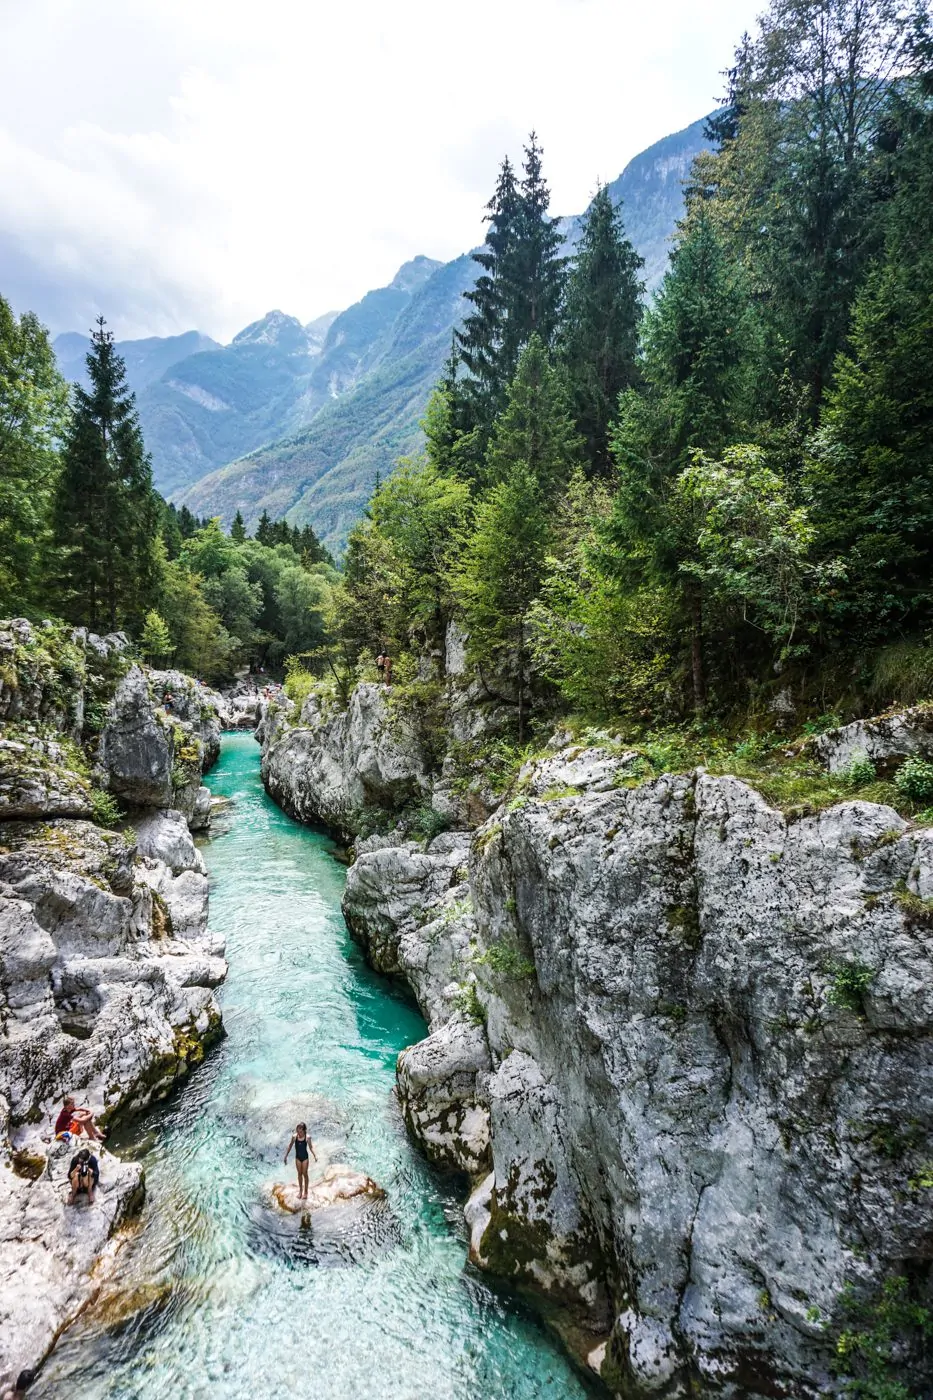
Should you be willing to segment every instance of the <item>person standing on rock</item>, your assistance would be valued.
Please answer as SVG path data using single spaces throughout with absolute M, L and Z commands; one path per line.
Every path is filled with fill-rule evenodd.
M 309 1151 L 317 1164 L 317 1160 L 311 1140 L 308 1136 L 305 1122 L 299 1122 L 286 1151 L 284 1160 L 286 1165 L 292 1148 L 294 1145 L 298 1182 L 298 1200 L 307 1199 L 308 1191 Z

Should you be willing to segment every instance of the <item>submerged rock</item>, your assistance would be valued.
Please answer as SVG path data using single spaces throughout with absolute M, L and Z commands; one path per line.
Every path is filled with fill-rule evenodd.
M 311 1212 L 338 1205 L 364 1197 L 374 1200 L 385 1200 L 386 1192 L 366 1175 L 345 1164 L 331 1164 L 317 1180 L 310 1180 L 307 1199 L 298 1200 L 298 1188 L 296 1183 L 275 1183 L 271 1189 L 272 1197 L 281 1208 L 294 1213 Z

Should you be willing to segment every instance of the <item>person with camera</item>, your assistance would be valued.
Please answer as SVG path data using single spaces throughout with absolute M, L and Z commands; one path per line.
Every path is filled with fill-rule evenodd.
M 75 1204 L 79 1192 L 86 1192 L 89 1204 L 93 1204 L 95 1193 L 99 1180 L 99 1166 L 97 1158 L 85 1147 L 74 1156 L 69 1167 L 69 1181 L 71 1185 L 71 1194 L 68 1200 L 69 1205 Z

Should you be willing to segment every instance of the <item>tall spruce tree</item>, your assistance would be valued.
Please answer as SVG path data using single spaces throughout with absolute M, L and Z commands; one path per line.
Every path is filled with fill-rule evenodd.
M 563 239 L 556 222 L 548 217 L 549 191 L 542 174 L 541 151 L 533 132 L 525 149 L 524 176 L 519 186 L 509 159 L 504 159 L 486 217 L 489 227 L 484 248 L 473 255 L 483 270 L 474 288 L 464 295 L 474 308 L 457 335 L 457 348 L 468 375 L 459 379 L 456 364 L 446 390 L 458 433 L 473 436 L 466 446 L 475 466 L 482 459 L 493 420 L 502 407 L 523 347 L 536 334 L 548 349 L 554 343 L 560 322 L 567 260 L 559 255 Z
M 457 335 L 459 355 L 472 381 L 464 385 L 465 408 L 471 421 L 462 425 L 467 430 L 475 426 L 489 428 L 515 365 L 508 360 L 511 352 L 506 340 L 506 329 L 515 279 L 516 246 L 519 234 L 520 198 L 514 170 L 507 157 L 501 164 L 495 191 L 487 206 L 485 220 L 488 225 L 484 246 L 472 255 L 482 270 L 473 288 L 463 294 L 472 307 Z M 452 380 L 457 383 L 456 361 L 452 361 Z
M 245 523 L 241 511 L 238 509 L 232 522 L 230 534 L 232 540 L 237 543 L 243 543 L 246 537 Z
M 614 205 L 606 185 L 599 189 L 586 214 L 573 269 L 568 282 L 565 325 L 561 349 L 572 392 L 578 426 L 584 437 L 588 462 L 595 473 L 607 473 L 611 466 L 609 440 L 610 424 L 616 416 L 619 394 L 638 383 L 638 332 L 642 314 L 643 285 L 638 276 L 644 262 L 625 235 L 621 214 Z
M 564 240 L 556 221 L 549 217 L 550 192 L 543 176 L 542 150 L 537 141 L 536 132 L 532 131 L 525 149 L 524 174 L 521 184 L 514 273 L 508 292 L 506 331 L 507 358 L 513 371 L 522 346 L 534 335 L 538 336 L 546 348 L 550 348 L 555 340 L 561 317 L 567 261 L 560 253 Z
M 156 590 L 158 569 L 155 545 L 160 514 L 132 393 L 127 389 L 124 362 L 114 349 L 113 336 L 100 316 L 86 359 L 90 390 L 74 386 L 74 413 L 65 441 L 62 470 L 54 508 L 54 530 L 57 549 L 62 611 L 71 620 L 99 628 L 140 625 Z
M 730 264 L 705 203 L 701 203 L 683 228 L 669 270 L 645 326 L 644 394 L 629 390 L 620 400 L 620 418 L 612 441 L 620 482 L 609 533 L 617 553 L 613 567 L 631 587 L 660 583 L 678 594 L 691 640 L 691 665 L 695 709 L 703 710 L 706 693 L 703 653 L 703 620 L 700 594 L 683 570 L 685 533 L 674 483 L 695 450 L 715 454 L 746 436 L 756 361 L 754 324 L 739 270 Z

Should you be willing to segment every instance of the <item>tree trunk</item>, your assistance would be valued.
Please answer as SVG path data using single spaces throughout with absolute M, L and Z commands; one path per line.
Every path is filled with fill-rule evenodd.
M 690 599 L 691 621 L 691 654 L 694 709 L 697 714 L 701 714 L 706 705 L 706 689 L 703 660 L 703 628 L 702 601 L 700 589 L 696 586 L 691 589 Z
M 518 706 L 518 742 L 520 746 L 524 744 L 524 723 L 525 719 L 524 704 L 524 629 L 522 624 L 519 628 L 518 648 L 517 652 L 518 668 L 517 702 Z

